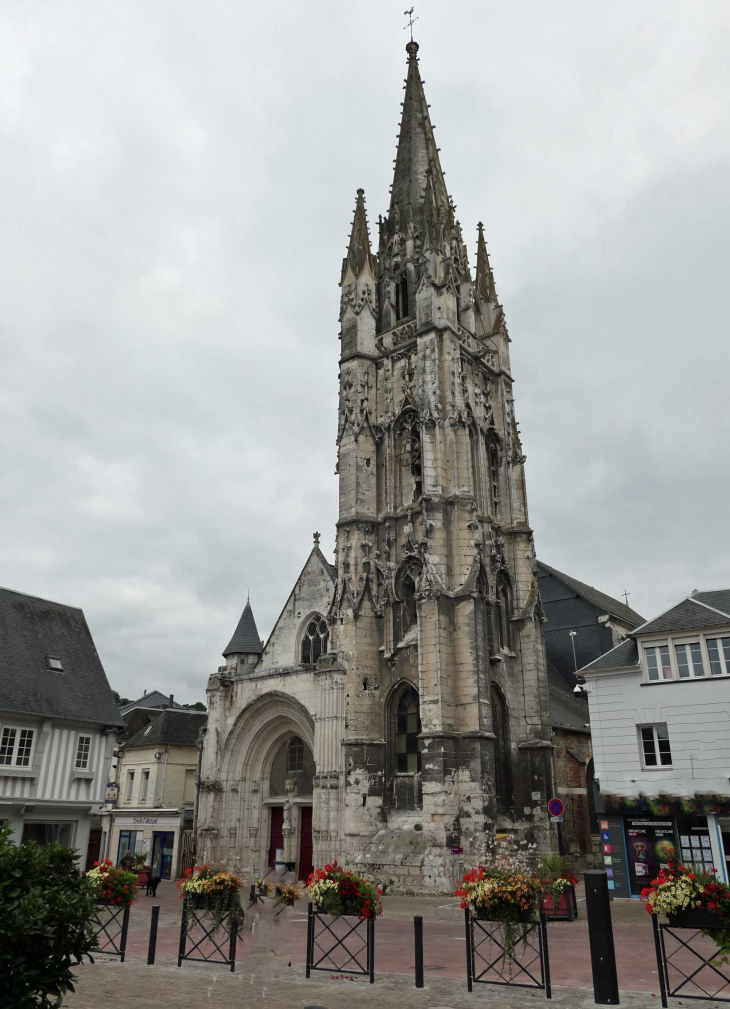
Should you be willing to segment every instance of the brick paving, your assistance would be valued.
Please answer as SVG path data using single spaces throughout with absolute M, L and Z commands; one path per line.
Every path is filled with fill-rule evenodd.
M 126 962 L 122 964 L 100 954 L 94 964 L 78 968 L 77 992 L 63 1003 L 69 1009 L 137 1009 L 148 1007 L 195 1007 L 213 1003 L 221 1007 L 322 1005 L 328 1009 L 402 1005 L 405 996 L 416 1008 L 443 1009 L 471 1004 L 476 999 L 489 999 L 521 1009 L 545 1000 L 543 991 L 477 985 L 472 995 L 467 994 L 463 913 L 455 901 L 444 898 L 385 898 L 385 916 L 376 923 L 376 983 L 370 987 L 366 978 L 340 979 L 326 972 L 305 980 L 306 904 L 304 900 L 275 918 L 270 901 L 249 911 L 238 950 L 235 974 L 220 966 L 186 963 L 179 970 L 176 965 L 181 909 L 173 886 L 160 887 L 156 901 L 141 895 L 131 912 Z M 622 1003 L 642 1009 L 660 1004 L 651 924 L 642 905 L 624 901 L 611 905 Z M 581 918 L 574 923 L 561 922 L 548 925 L 554 1003 L 569 1006 L 594 1005 L 585 906 L 581 902 Z M 424 917 L 424 943 L 425 989 L 414 989 L 413 914 Z M 156 965 L 146 966 L 150 910 L 155 902 L 161 906 Z

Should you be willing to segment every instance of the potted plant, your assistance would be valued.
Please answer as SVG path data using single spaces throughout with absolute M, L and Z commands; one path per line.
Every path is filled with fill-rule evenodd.
M 94 889 L 97 903 L 130 907 L 136 898 L 137 874 L 133 871 L 114 866 L 109 858 L 100 863 L 96 861 L 93 868 L 86 873 L 86 878 Z
M 183 909 L 186 928 L 190 928 L 194 923 L 192 912 L 195 908 L 210 913 L 212 920 L 211 936 L 216 933 L 227 916 L 235 917 L 242 923 L 244 915 L 240 900 L 241 877 L 221 865 L 207 863 L 188 869 L 176 885 L 184 902 Z
M 571 862 L 567 857 L 556 854 L 552 854 L 541 857 L 538 864 L 537 873 L 540 880 L 542 889 L 541 898 L 541 910 L 551 918 L 567 918 L 577 917 L 577 903 L 574 889 L 578 882 L 578 878 L 571 872 Z
M 256 888 L 259 896 L 269 896 L 274 890 L 274 884 L 265 880 L 262 878 L 258 878 L 255 882 Z
M 667 867 L 660 869 L 659 874 L 641 894 L 649 913 L 655 915 L 666 914 L 671 925 L 698 928 L 717 945 L 719 952 L 718 962 L 727 964 L 730 959 L 730 886 L 717 882 L 715 868 L 708 873 L 698 867 L 682 865 L 672 858 Z
M 381 890 L 374 884 L 368 881 L 360 874 L 343 870 L 336 862 L 325 865 L 324 869 L 318 868 L 310 875 L 307 888 L 310 897 L 318 911 L 334 916 L 350 915 L 365 919 L 382 915 Z
M 290 884 L 278 883 L 275 888 L 275 901 L 285 906 L 293 906 L 295 901 L 300 899 L 301 894 L 299 890 L 296 886 Z
M 139 852 L 134 855 L 134 859 L 130 871 L 137 873 L 137 886 L 140 888 L 148 884 L 150 877 L 150 865 L 149 861 L 150 857 L 150 852 Z
M 516 946 L 519 942 L 526 943 L 540 893 L 540 881 L 527 872 L 494 864 L 480 866 L 465 873 L 460 887 L 455 890 L 455 895 L 461 898 L 461 907 L 469 910 L 474 917 L 501 923 L 504 954 L 511 969 Z

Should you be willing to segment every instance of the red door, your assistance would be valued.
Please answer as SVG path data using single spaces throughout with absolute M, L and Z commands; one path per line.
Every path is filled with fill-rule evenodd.
M 304 806 L 300 808 L 300 838 L 299 867 L 298 878 L 306 882 L 313 869 L 313 865 L 312 858 L 313 854 L 312 833 L 312 806 Z
M 282 830 L 284 815 L 283 807 L 271 807 L 270 812 L 270 843 L 268 859 L 268 865 L 273 867 L 276 860 L 276 850 L 284 848 L 283 834 Z

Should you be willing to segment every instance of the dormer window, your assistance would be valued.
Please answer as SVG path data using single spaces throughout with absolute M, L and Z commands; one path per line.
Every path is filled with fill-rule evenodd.
M 55 656 L 47 656 L 46 661 L 48 670 L 63 672 L 63 666 L 62 662 L 60 658 Z

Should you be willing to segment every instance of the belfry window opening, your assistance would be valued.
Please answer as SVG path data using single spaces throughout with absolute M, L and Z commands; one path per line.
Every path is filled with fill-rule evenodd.
M 304 771 L 304 743 L 298 736 L 293 736 L 288 745 L 288 754 L 287 767 L 289 772 Z
M 403 273 L 396 281 L 395 286 L 396 320 L 399 321 L 408 317 L 409 313 L 407 276 Z
M 328 627 L 324 617 L 315 614 L 309 621 L 301 641 L 301 664 L 315 664 L 322 654 L 326 653 L 328 646 Z

